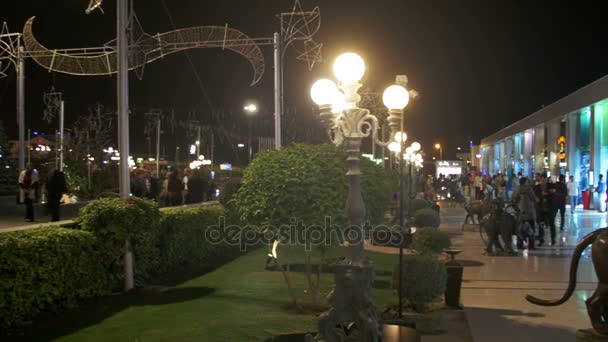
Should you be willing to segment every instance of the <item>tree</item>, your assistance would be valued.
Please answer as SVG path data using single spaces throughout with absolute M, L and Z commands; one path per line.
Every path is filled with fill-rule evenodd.
M 17 190 L 17 178 L 18 176 L 16 167 L 14 159 L 9 158 L 10 154 L 10 148 L 7 135 L 6 135 L 2 121 L 0 121 L 0 194 L 15 194 Z
M 268 230 L 276 231 L 295 224 L 299 236 L 303 234 L 306 246 L 305 251 L 306 275 L 309 286 L 309 292 L 314 306 L 318 305 L 320 273 L 324 263 L 324 253 L 327 242 L 339 242 L 343 229 L 347 224 L 347 219 L 345 202 L 348 192 L 347 168 L 346 161 L 347 155 L 345 151 L 332 145 L 313 145 L 295 144 L 279 150 L 260 152 L 245 171 L 241 186 L 236 196 L 235 202 L 241 221 L 261 227 L 264 232 Z M 381 222 L 390 200 L 390 193 L 387 178 L 382 168 L 366 159 L 361 159 L 363 198 L 366 204 L 366 218 L 372 225 Z M 315 277 L 312 274 L 310 246 L 320 248 L 321 258 Z M 331 240 L 312 241 L 312 235 L 317 236 L 320 228 L 322 237 L 331 236 Z M 297 298 L 291 298 L 296 304 Z
M 112 177 L 108 174 L 117 172 L 102 164 L 104 154 L 103 150 L 109 148 L 113 140 L 115 114 L 104 109 L 104 105 L 96 104 L 94 108 L 89 108 L 88 114 L 82 116 L 75 122 L 72 130 L 74 134 L 65 148 L 68 149 L 65 163 L 67 167 L 66 174 L 70 191 L 77 193 L 81 196 L 92 198 L 103 192 L 114 192 L 118 187 L 116 176 Z

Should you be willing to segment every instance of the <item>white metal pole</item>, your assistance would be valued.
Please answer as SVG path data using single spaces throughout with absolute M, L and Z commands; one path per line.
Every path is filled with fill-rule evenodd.
M 197 160 L 200 155 L 201 134 L 201 128 L 199 124 L 197 132 L 197 137 L 196 148 L 197 152 L 196 159 L 197 157 Z
M 161 121 L 159 116 L 157 123 L 157 127 L 156 148 L 156 176 L 160 178 L 160 146 L 161 126 Z
M 211 134 L 210 151 L 210 159 L 213 163 L 214 157 L 214 133 L 212 127 L 211 129 Z
M 128 20 L 128 0 L 117 0 L 117 92 L 119 151 L 120 155 L 119 175 L 120 195 L 121 199 L 128 200 L 130 193 L 129 150 L 129 128 L 128 107 L 129 101 L 128 97 L 129 93 L 128 84 L 128 42 L 127 38 Z M 133 259 L 128 236 L 125 242 L 124 267 L 125 278 L 124 281 L 124 288 L 126 292 L 134 287 L 133 268 Z
M 25 169 L 25 126 L 24 95 L 25 97 L 24 88 L 24 83 L 25 79 L 24 72 L 24 54 L 23 47 L 19 46 L 17 56 L 17 114 L 18 136 L 18 163 L 19 171 Z
M 281 102 L 281 56 L 280 35 L 277 31 L 274 34 L 274 78 L 275 88 L 274 93 L 275 99 L 275 111 L 274 115 L 275 123 L 275 148 L 280 150 L 281 146 L 281 117 L 282 113 Z
M 59 171 L 63 172 L 64 160 L 64 102 L 65 101 L 61 100 L 60 105 L 60 144 L 59 167 Z
M 31 161 L 31 129 L 28 129 L 27 134 L 27 162 L 30 163 Z

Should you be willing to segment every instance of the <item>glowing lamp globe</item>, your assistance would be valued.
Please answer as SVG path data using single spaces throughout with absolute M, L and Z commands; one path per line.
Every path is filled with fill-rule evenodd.
M 392 152 L 399 152 L 400 150 L 400 144 L 396 142 L 392 142 L 388 145 L 388 149 Z
M 347 106 L 346 102 L 344 98 L 344 94 L 338 91 L 335 96 L 333 102 L 331 106 L 331 112 L 335 114 L 339 114 L 347 108 Z
M 413 142 L 411 146 L 414 152 L 416 152 L 420 151 L 421 147 L 421 144 L 417 142 Z
M 349 83 L 358 82 L 363 76 L 365 72 L 365 64 L 362 58 L 358 55 L 354 53 L 349 52 L 340 55 L 336 59 L 333 65 L 333 70 L 335 75 L 337 79 L 344 83 Z
M 399 143 L 407 141 L 407 134 L 404 132 L 396 132 L 395 135 L 395 141 Z
M 383 102 L 388 109 L 402 110 L 408 105 L 409 101 L 409 94 L 407 90 L 403 87 L 398 85 L 392 85 L 385 89 L 383 96 Z
M 311 88 L 311 92 L 310 92 L 312 100 L 318 105 L 320 106 L 333 104 L 339 92 L 337 86 L 333 81 L 326 79 L 321 79 L 316 81 Z
M 412 147 L 407 147 L 405 151 L 406 154 L 408 155 L 412 155 L 413 151 L 412 152 Z

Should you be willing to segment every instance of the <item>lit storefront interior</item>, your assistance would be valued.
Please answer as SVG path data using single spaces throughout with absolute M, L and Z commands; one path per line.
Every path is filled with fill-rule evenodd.
M 560 174 L 573 175 L 582 190 L 591 190 L 601 172 L 607 178 L 608 168 L 608 75 L 547 106 L 502 130 L 481 140 L 479 161 L 482 173 L 492 175 L 500 173 L 508 175 L 520 173 L 525 176 L 531 176 L 535 173 L 544 173 L 555 179 Z

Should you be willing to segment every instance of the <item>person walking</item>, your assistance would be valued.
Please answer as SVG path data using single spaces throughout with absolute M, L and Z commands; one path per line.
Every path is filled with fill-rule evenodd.
M 606 202 L 607 198 L 606 189 L 606 185 L 603 179 L 603 174 L 600 174 L 598 180 L 596 191 L 598 193 L 599 201 L 599 206 L 598 211 L 601 212 L 605 212 L 606 210 Z
M 565 208 L 566 200 L 568 196 L 568 191 L 567 187 L 565 183 L 565 175 L 559 175 L 558 181 L 555 185 L 555 191 L 554 195 L 555 207 L 559 211 L 560 215 L 560 231 L 563 231 L 565 219 Z
M 558 203 L 556 199 L 557 198 L 556 189 L 556 183 L 551 182 L 547 182 L 546 185 L 545 200 L 547 208 L 546 211 L 547 215 L 545 217 L 545 226 L 549 226 L 551 241 L 551 246 L 554 246 L 556 243 L 556 229 L 555 220 L 557 213 L 558 209 L 557 205 Z
M 178 170 L 176 169 L 169 173 L 168 178 L 168 194 L 169 202 L 171 206 L 175 206 L 180 205 L 181 201 L 182 184 L 178 176 Z
M 476 198 L 474 199 L 479 200 L 481 200 L 483 196 L 482 191 L 484 190 L 483 187 L 483 177 L 479 174 L 477 174 L 474 179 L 474 183 Z
M 568 195 L 570 204 L 570 212 L 572 216 L 576 207 L 578 203 L 578 183 L 574 180 L 574 176 L 569 176 L 569 181 L 567 184 Z
M 34 215 L 33 202 L 36 196 L 36 189 L 38 185 L 39 179 L 39 174 L 37 170 L 33 168 L 32 163 L 27 163 L 26 168 L 22 170 L 19 176 L 18 180 L 20 191 L 20 203 L 25 203 L 26 209 L 25 220 L 28 222 L 34 222 Z
M 189 186 L 188 188 L 189 183 L 189 179 L 191 172 L 190 168 L 186 168 L 185 170 L 184 168 L 184 175 L 182 179 L 182 193 L 181 191 L 182 199 L 181 204 L 184 205 L 190 201 L 188 201 L 189 195 Z
M 519 249 L 523 248 L 523 241 L 527 239 L 528 249 L 535 249 L 534 244 L 535 234 L 534 230 L 536 218 L 536 207 L 538 200 L 533 190 L 530 186 L 526 177 L 521 177 L 519 180 L 519 186 L 513 191 L 512 200 L 518 206 L 520 213 L 520 227 L 518 242 L 517 244 Z M 528 225 L 528 229 L 522 229 L 527 225 Z
M 549 207 L 547 201 L 547 190 L 546 177 L 538 173 L 537 172 L 535 184 L 533 190 L 538 200 L 536 203 L 536 219 L 538 226 L 538 230 L 539 242 L 538 246 L 542 246 L 544 243 L 544 229 L 547 221 L 548 211 Z
M 51 218 L 51 222 L 55 222 L 60 220 L 60 204 L 63 194 L 67 193 L 67 186 L 64 173 L 56 169 L 52 171 L 47 180 L 47 190 L 48 194 L 47 205 Z

